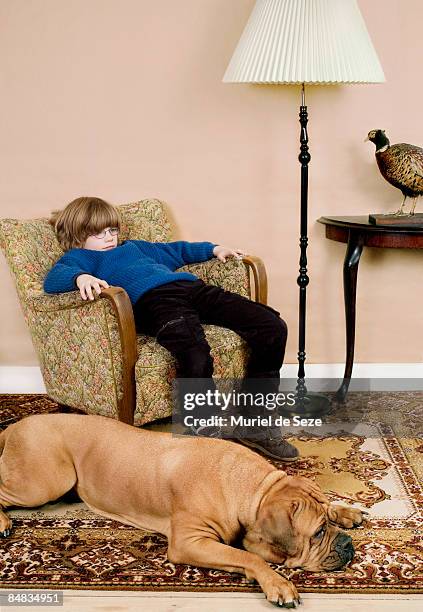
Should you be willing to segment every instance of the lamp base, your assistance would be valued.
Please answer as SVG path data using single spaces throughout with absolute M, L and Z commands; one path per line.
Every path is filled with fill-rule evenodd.
M 285 416 L 289 417 L 296 416 L 307 418 L 315 418 L 323 416 L 327 414 L 331 411 L 332 405 L 331 400 L 326 396 L 320 393 L 310 392 L 303 393 L 295 395 L 295 404 L 289 407 L 285 406 L 277 411 L 281 416 Z

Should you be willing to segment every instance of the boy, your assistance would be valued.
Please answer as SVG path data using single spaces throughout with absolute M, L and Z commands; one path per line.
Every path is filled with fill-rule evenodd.
M 181 241 L 166 243 L 155 243 L 139 240 L 129 240 L 119 244 L 118 239 L 120 220 L 117 210 L 105 201 L 94 197 L 82 197 L 71 202 L 61 211 L 53 213 L 50 222 L 54 228 L 59 242 L 66 252 L 46 275 L 43 289 L 48 293 L 59 293 L 79 289 L 82 299 L 92 300 L 110 285 L 121 286 L 126 290 L 132 303 L 137 331 L 152 336 L 174 356 L 178 365 L 178 378 L 212 379 L 213 362 L 201 323 L 214 324 L 232 329 L 247 342 L 251 350 L 247 375 L 248 379 L 272 379 L 279 381 L 279 372 L 283 362 L 287 335 L 287 326 L 275 310 L 218 287 L 206 284 L 192 273 L 175 271 L 186 264 L 206 261 L 215 257 L 224 262 L 231 257 L 241 257 L 243 252 L 206 242 L 192 243 Z M 270 429 L 264 432 L 261 440 L 254 440 L 254 445 L 268 455 L 286 461 L 298 458 L 298 450 L 280 437 L 280 433 Z M 252 445 L 244 436 L 243 442 Z

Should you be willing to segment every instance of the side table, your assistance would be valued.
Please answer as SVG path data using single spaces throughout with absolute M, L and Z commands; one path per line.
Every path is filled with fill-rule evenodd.
M 337 401 L 343 402 L 347 394 L 352 373 L 354 356 L 356 316 L 356 295 L 358 267 L 363 247 L 392 248 L 404 248 L 423 249 L 423 226 L 392 225 L 384 226 L 369 224 L 367 216 L 345 216 L 340 217 L 321 217 L 318 221 L 326 226 L 326 238 L 339 242 L 348 243 L 343 267 L 343 278 L 346 328 L 346 361 L 343 381 L 336 395 Z

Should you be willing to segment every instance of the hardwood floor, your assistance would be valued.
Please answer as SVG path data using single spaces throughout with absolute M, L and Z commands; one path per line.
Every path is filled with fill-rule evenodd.
M 264 596 L 259 594 L 225 593 L 211 593 L 129 592 L 103 591 L 72 591 L 64 591 L 64 605 L 60 609 L 64 612 L 173 612 L 178 611 L 189 612 L 234 612 L 241 610 L 245 612 L 270 612 L 275 608 L 264 600 Z M 299 609 L 303 612 L 364 612 L 368 610 L 372 612 L 417 612 L 423 609 L 423 595 L 394 595 L 390 596 L 350 595 L 326 595 L 305 593 L 302 597 L 304 602 Z M 22 606 L 9 606 L 3 608 L 5 612 L 21 612 Z M 32 612 L 45 612 L 46 607 L 30 606 Z

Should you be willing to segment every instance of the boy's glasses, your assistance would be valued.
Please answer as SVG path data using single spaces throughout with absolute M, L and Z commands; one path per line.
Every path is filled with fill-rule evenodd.
M 101 232 L 92 236 L 98 239 L 103 239 L 106 235 L 107 232 L 109 232 L 111 236 L 115 236 L 118 234 L 119 230 L 119 228 L 114 227 L 110 228 L 107 228 Z

